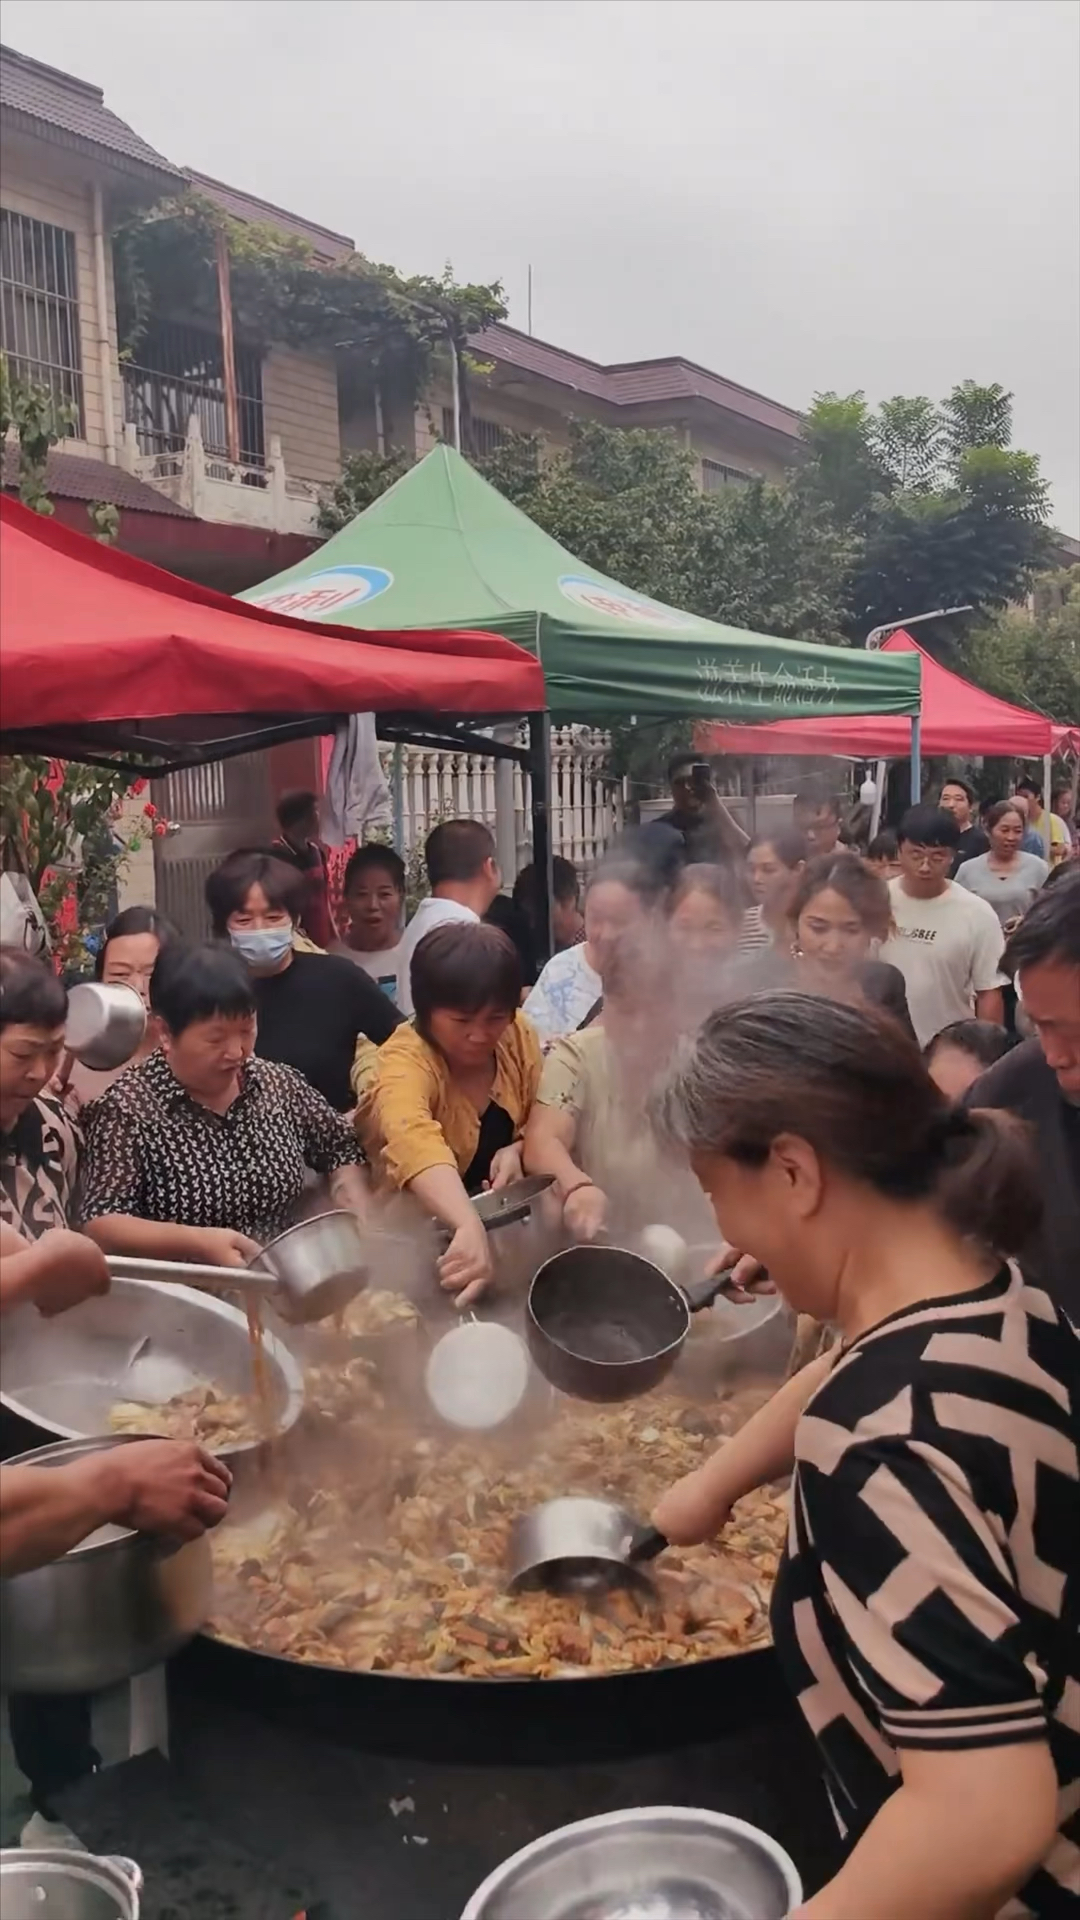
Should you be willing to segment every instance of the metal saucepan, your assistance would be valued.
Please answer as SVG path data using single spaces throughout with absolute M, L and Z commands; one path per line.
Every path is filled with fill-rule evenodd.
M 98 1856 L 69 1849 L 16 1849 L 0 1851 L 0 1909 L 5 1920 L 140 1920 L 143 1877 L 136 1862 L 117 1856 Z
M 137 1051 L 145 1036 L 147 1017 L 143 1001 L 131 987 L 90 982 L 77 985 L 70 990 L 65 1031 L 65 1045 L 69 1053 L 83 1065 L 95 1071 L 110 1071 L 125 1064 Z
M 468 1902 L 460 1920 L 649 1920 L 649 1916 L 693 1916 L 693 1920 L 782 1920 L 802 1903 L 802 1885 L 792 1859 L 767 1833 L 737 1818 L 705 1809 L 669 1806 L 631 1807 L 585 1819 L 545 1834 L 515 1853 L 488 1877 Z
M 529 1216 L 537 1199 L 553 1185 L 553 1175 L 535 1175 L 519 1179 L 498 1190 L 486 1191 L 475 1196 L 471 1204 L 488 1231 L 525 1219 Z
M 5 1691 L 58 1694 L 88 1693 L 113 1686 L 168 1659 L 197 1633 L 211 1612 L 213 1581 L 209 1537 L 179 1543 L 108 1524 L 48 1565 L 0 1581 L 0 1683 Z M 20 1455 L 8 1464 L 52 1469 L 99 1451 L 133 1443 L 129 1436 L 61 1441 Z
M 120 1255 L 106 1256 L 110 1272 L 115 1277 L 253 1294 L 266 1298 L 287 1322 L 298 1325 L 323 1320 L 342 1310 L 367 1284 L 370 1260 L 369 1241 L 356 1215 L 343 1208 L 322 1213 L 296 1224 L 267 1244 L 246 1268 L 231 1268 Z
M 651 1390 L 668 1374 L 690 1331 L 691 1315 L 712 1302 L 728 1283 L 725 1273 L 682 1289 L 653 1263 L 625 1249 L 592 1245 L 567 1248 L 548 1259 L 538 1270 L 530 1286 L 526 1314 L 526 1336 L 533 1361 L 553 1386 L 578 1398 L 597 1403 L 621 1402 Z
M 562 1497 L 547 1501 L 515 1520 L 511 1527 L 509 1553 L 509 1584 L 512 1591 L 542 1588 L 558 1592 L 585 1592 L 625 1583 L 637 1584 L 646 1580 L 639 1570 L 669 1544 L 657 1529 L 638 1523 L 629 1513 L 611 1502 L 587 1497 Z
M 118 1278 L 107 1294 L 95 1297 L 46 1322 L 29 1303 L 5 1315 L 0 1353 L 0 1399 L 10 1412 L 43 1433 L 74 1440 L 108 1432 L 112 1407 L 123 1400 L 158 1407 L 180 1394 L 210 1383 L 231 1396 L 254 1393 L 252 1348 L 246 1318 L 236 1307 L 203 1291 Z M 292 1428 L 302 1410 L 304 1394 L 302 1370 L 285 1344 L 266 1330 L 263 1351 L 269 1436 L 276 1440 Z M 262 1441 L 246 1440 L 213 1449 L 234 1470 L 260 1449 Z

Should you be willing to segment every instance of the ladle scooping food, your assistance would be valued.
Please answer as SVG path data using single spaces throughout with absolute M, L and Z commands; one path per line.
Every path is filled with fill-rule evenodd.
M 301 1222 L 270 1241 L 244 1269 L 114 1255 L 106 1257 L 113 1277 L 174 1283 L 221 1292 L 234 1291 L 267 1299 L 288 1323 L 296 1324 L 314 1323 L 341 1311 L 367 1284 L 369 1267 L 368 1238 L 356 1215 L 345 1209 L 334 1209 Z
M 668 1546 L 666 1538 L 654 1527 L 642 1525 L 614 1503 L 587 1497 L 560 1497 L 545 1502 L 513 1521 L 510 1536 L 509 1586 L 513 1590 L 542 1588 L 561 1593 L 590 1592 L 621 1584 L 641 1584 L 645 1577 L 639 1569 Z
M 529 1290 L 526 1318 L 527 1345 L 537 1368 L 553 1386 L 577 1398 L 596 1403 L 618 1402 L 643 1394 L 657 1385 L 670 1371 L 689 1333 L 692 1314 L 711 1304 L 730 1282 L 727 1272 L 682 1287 L 650 1261 L 626 1249 L 583 1244 L 552 1255 L 537 1271 Z

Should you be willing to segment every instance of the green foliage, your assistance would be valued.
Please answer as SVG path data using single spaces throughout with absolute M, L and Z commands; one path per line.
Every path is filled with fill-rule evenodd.
M 317 518 L 317 531 L 328 538 L 347 525 L 402 477 L 412 463 L 408 453 L 394 448 L 386 454 L 362 450 L 345 457 L 340 479 L 320 501 Z
M 24 872 L 38 897 L 51 933 L 54 955 L 64 968 L 88 965 L 87 934 L 103 922 L 112 894 L 128 860 L 153 830 L 152 813 L 123 839 L 114 830 L 126 797 L 146 784 L 132 782 L 129 772 L 68 762 L 52 762 L 41 756 L 9 756 L 0 763 L 0 854 L 5 868 Z
M 0 448 L 5 443 L 9 430 L 15 430 L 18 446 L 18 494 L 24 505 L 45 516 L 52 515 L 54 508 L 46 490 L 46 467 L 49 449 L 74 425 L 75 413 L 71 407 L 55 407 L 47 389 L 24 381 L 11 371 L 4 355 L 0 353 Z
M 856 536 L 843 591 L 846 633 L 860 640 L 870 628 L 938 608 L 969 604 L 988 613 L 1023 597 L 1046 555 L 1048 494 L 1036 457 L 1010 448 L 1011 398 L 1000 386 L 981 387 L 971 381 L 959 384 L 937 409 L 923 397 L 893 399 L 871 413 L 862 394 L 817 396 L 806 421 L 807 456 L 794 487 Z
M 111 546 L 115 543 L 119 535 L 120 521 L 119 510 L 115 504 L 103 501 L 97 501 L 87 504 L 87 514 L 93 530 L 93 535 L 100 543 Z
M 987 690 L 1015 704 L 1032 708 L 1062 723 L 1080 724 L 1080 567 L 1041 575 L 1035 582 L 1035 617 L 1012 608 L 985 622 L 968 635 L 964 643 L 964 670 Z
M 230 290 L 237 335 L 254 346 L 281 345 L 335 354 L 346 379 L 361 383 L 401 379 L 419 393 L 430 376 L 437 352 L 448 348 L 461 356 L 468 334 L 506 315 L 501 286 L 457 285 L 448 265 L 440 276 L 404 276 L 355 252 L 338 263 L 323 261 L 305 241 L 269 226 L 232 220 L 218 205 L 192 191 L 133 214 L 112 235 L 121 357 L 133 359 L 155 313 L 185 315 L 192 322 L 218 328 L 219 306 L 216 259 L 220 234 L 226 237 L 230 267 Z

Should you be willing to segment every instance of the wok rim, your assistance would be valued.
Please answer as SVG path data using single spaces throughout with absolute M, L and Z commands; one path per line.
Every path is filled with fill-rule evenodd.
M 686 1294 L 662 1269 L 631 1248 L 606 1245 L 601 1251 L 627 1255 L 650 1271 L 682 1307 L 685 1323 L 682 1332 L 666 1345 L 628 1359 L 607 1360 L 584 1355 L 569 1347 L 546 1328 L 536 1313 L 534 1305 L 534 1291 L 548 1269 L 566 1254 L 582 1250 L 578 1247 L 565 1248 L 550 1256 L 535 1273 L 530 1284 L 526 1304 L 527 1323 L 542 1339 L 573 1363 L 602 1372 L 650 1366 L 677 1354 L 687 1339 L 692 1321 L 692 1313 Z

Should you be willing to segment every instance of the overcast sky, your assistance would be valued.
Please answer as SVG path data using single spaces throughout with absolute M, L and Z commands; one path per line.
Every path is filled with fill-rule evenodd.
M 1080 536 L 1080 12 L 1069 0 L 555 0 L 4 0 L 4 42 L 104 87 L 107 103 L 163 153 L 353 237 L 363 252 L 409 271 L 437 271 L 450 259 L 458 279 L 503 280 L 514 325 L 526 326 L 527 264 L 534 270 L 533 326 L 537 335 L 604 361 L 679 353 L 782 401 L 802 407 L 816 390 L 944 394 L 957 379 L 999 380 L 1015 393 L 1016 441 L 1041 455 L 1060 527 Z

